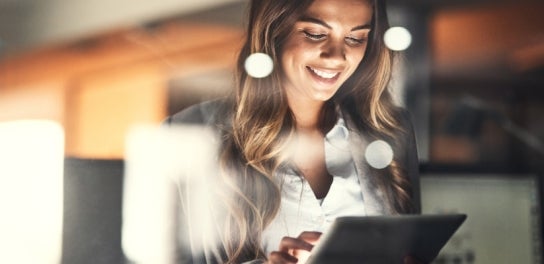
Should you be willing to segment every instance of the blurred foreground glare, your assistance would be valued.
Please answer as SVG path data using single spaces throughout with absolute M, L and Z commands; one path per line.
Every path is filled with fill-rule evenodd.
M 0 263 L 34 264 L 39 263 L 60 263 L 62 246 L 63 190 L 64 130 L 59 124 L 51 121 L 41 120 L 24 120 L 0 123 L 0 212 L 2 216 L 0 222 Z
M 397 51 L 401 51 L 405 50 L 410 46 L 412 41 L 412 37 L 410 33 L 406 28 L 402 27 L 391 27 L 385 32 L 384 37 L 384 41 L 387 47 L 392 50 Z
M 245 61 L 245 69 L 249 76 L 256 78 L 262 78 L 266 77 L 272 73 L 274 66 L 273 61 L 269 55 L 262 53 L 254 53 L 249 56 Z
M 124 251 L 128 259 L 134 263 L 159 263 L 163 264 L 176 263 L 176 246 L 180 237 L 188 234 L 179 234 L 179 224 L 185 220 L 179 218 L 179 203 L 181 196 L 192 195 L 190 208 L 184 206 L 183 210 L 191 210 L 190 215 L 199 221 L 188 223 L 192 234 L 201 234 L 213 229 L 213 225 L 209 210 L 211 204 L 209 192 L 212 182 L 210 178 L 217 172 L 215 168 L 216 160 L 216 140 L 212 132 L 199 126 L 159 127 L 134 127 L 129 133 L 126 142 L 125 179 L 124 183 L 122 245 Z M 192 190 L 190 194 L 177 192 L 190 184 Z M 214 238 L 205 238 L 209 241 Z
M 367 147 L 365 151 L 365 157 L 369 165 L 377 169 L 382 169 L 390 165 L 391 161 L 392 163 L 394 153 L 390 145 L 386 142 L 382 140 L 377 140 L 370 143 Z

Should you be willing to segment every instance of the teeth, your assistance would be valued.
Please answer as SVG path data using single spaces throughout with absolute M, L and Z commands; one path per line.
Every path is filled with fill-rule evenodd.
M 309 67 L 314 73 L 323 78 L 330 79 L 338 75 L 338 72 L 326 72 L 322 71 Z

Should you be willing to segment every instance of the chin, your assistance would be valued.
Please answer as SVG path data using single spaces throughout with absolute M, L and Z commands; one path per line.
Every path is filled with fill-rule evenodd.
M 336 89 L 317 90 L 319 89 L 314 90 L 313 93 L 313 98 L 316 100 L 323 101 L 327 101 L 333 97 L 336 93 L 338 90 L 338 88 L 334 88 Z
M 334 93 L 330 94 L 328 93 L 326 94 L 320 93 L 318 94 L 314 94 L 314 96 L 313 96 L 316 101 L 322 101 L 324 102 L 330 100 L 334 95 Z

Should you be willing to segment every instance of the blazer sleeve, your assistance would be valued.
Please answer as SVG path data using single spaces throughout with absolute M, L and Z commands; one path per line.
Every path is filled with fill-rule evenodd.
M 419 161 L 416 140 L 414 129 L 411 119 L 411 116 L 409 112 L 403 109 L 402 114 L 402 123 L 404 131 L 403 141 L 404 147 L 404 166 L 406 170 L 407 176 L 411 186 L 412 203 L 413 207 L 412 213 L 416 213 L 417 214 L 421 213 L 421 203 L 420 184 Z

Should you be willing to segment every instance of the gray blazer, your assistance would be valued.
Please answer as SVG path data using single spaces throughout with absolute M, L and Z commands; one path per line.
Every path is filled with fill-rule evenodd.
M 350 130 L 349 137 L 353 159 L 354 160 L 364 200 L 366 211 L 368 215 L 386 215 L 399 213 L 395 208 L 389 196 L 378 188 L 380 173 L 368 164 L 364 155 L 366 147 L 374 138 L 364 132 L 357 129 L 353 120 L 350 119 L 348 115 L 344 115 L 348 129 Z M 403 213 L 420 213 L 419 166 L 415 138 L 411 121 L 407 111 L 403 110 L 399 112 L 401 122 L 404 132 L 398 134 L 399 145 L 394 152 L 395 158 L 399 163 L 400 167 L 404 169 L 411 186 L 412 204 L 413 209 L 409 212 L 400 212 Z M 165 121 L 165 125 L 179 125 L 183 124 L 200 125 L 209 127 L 216 131 L 220 129 L 229 128 L 229 120 L 225 120 L 225 113 L 229 112 L 228 106 L 224 100 L 214 100 L 192 106 L 172 116 L 168 117 Z M 220 263 L 220 257 L 217 252 L 206 252 L 204 256 L 198 257 L 194 255 L 192 261 L 184 259 L 184 263 Z M 184 245 L 189 248 L 193 245 Z

